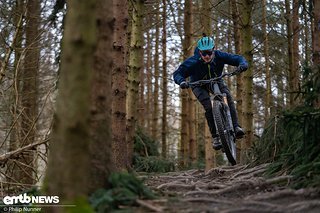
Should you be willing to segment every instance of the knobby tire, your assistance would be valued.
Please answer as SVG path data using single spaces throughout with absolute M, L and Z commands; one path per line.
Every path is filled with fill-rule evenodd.
M 232 139 L 231 133 L 226 129 L 227 116 L 224 112 L 222 103 L 220 101 L 214 100 L 213 103 L 213 116 L 216 123 L 217 130 L 224 150 L 228 160 L 231 164 L 232 165 L 236 165 L 236 160 L 233 155 L 232 152 L 232 148 L 229 144 L 235 143 L 234 142 Z

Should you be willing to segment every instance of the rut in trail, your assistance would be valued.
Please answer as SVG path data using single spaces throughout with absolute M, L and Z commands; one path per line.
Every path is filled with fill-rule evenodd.
M 167 173 L 159 175 L 141 175 L 140 177 L 144 179 L 145 184 L 161 195 L 161 199 L 146 201 L 139 201 L 140 207 L 136 212 L 202 212 L 237 213 L 241 212 L 245 213 L 252 212 L 256 213 L 265 212 L 287 212 L 320 213 L 320 189 L 303 189 L 295 190 L 288 187 L 292 177 L 288 176 L 280 176 L 268 179 L 263 177 L 263 174 L 266 170 L 268 164 L 265 164 L 250 168 L 246 165 L 238 166 L 230 166 L 216 168 L 206 173 L 202 170 L 192 170 L 180 172 Z

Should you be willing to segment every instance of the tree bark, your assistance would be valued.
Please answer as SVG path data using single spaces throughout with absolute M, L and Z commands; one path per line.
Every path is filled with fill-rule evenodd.
M 189 158 L 190 152 L 189 148 L 190 138 L 190 124 L 188 116 L 189 109 L 190 105 L 188 99 L 188 94 L 189 94 L 187 90 L 181 90 L 181 102 L 182 106 L 181 117 L 181 148 L 183 148 L 183 166 L 187 166 L 189 162 Z M 184 60 L 191 56 L 192 30 L 192 0 L 186 0 L 184 4 L 184 29 L 185 37 L 183 41 L 183 58 Z
M 133 152 L 134 138 L 137 120 L 137 116 L 138 114 L 137 110 L 139 98 L 138 92 L 139 90 L 139 77 L 141 70 L 143 66 L 143 13 L 144 7 L 143 0 L 133 1 L 133 11 L 132 30 L 130 46 L 129 67 L 128 81 L 128 85 L 127 94 L 128 94 L 127 101 L 127 117 L 128 136 L 127 138 L 128 156 L 129 166 L 132 162 Z
M 252 64 L 253 66 L 252 39 L 252 18 L 253 0 L 242 0 L 242 6 L 241 11 L 242 17 L 242 29 L 241 34 L 242 42 L 242 50 L 244 57 L 248 60 L 249 67 L 247 71 L 243 73 L 244 77 L 243 76 L 244 82 L 244 92 L 243 115 L 244 113 L 243 120 L 244 126 L 246 133 L 245 140 L 242 147 L 243 151 L 241 154 L 241 163 L 244 163 L 246 160 L 247 153 L 249 149 L 252 145 L 253 139 L 253 84 L 253 69 Z
M 14 85 L 12 95 L 12 113 L 11 122 L 12 130 L 10 134 L 10 138 L 9 151 L 17 150 L 20 146 L 19 144 L 21 140 L 21 112 L 19 113 L 21 106 L 21 81 L 22 69 L 23 67 L 21 63 L 22 59 L 21 57 L 22 53 L 23 32 L 22 27 L 22 20 L 24 15 L 25 5 L 23 0 L 17 0 L 15 3 L 15 9 L 14 24 L 16 28 L 15 37 L 13 40 L 12 45 L 14 45 Z M 19 167 L 19 161 L 9 160 L 6 167 L 6 182 L 8 182 L 8 189 L 16 186 L 9 184 L 14 181 L 19 181 L 21 174 Z
M 150 113 L 154 110 L 151 110 L 153 105 L 152 104 L 152 99 L 153 95 L 152 88 L 152 56 L 151 52 L 152 46 L 151 42 L 152 40 L 149 30 L 147 33 L 147 37 L 146 58 L 147 56 L 146 63 L 146 78 L 147 80 L 146 85 L 147 89 L 146 96 L 147 97 L 146 104 L 146 117 L 147 115 L 146 128 L 149 133 L 153 132 L 152 131 L 152 123 L 151 119 L 152 117 L 152 113 Z
M 167 102 L 168 90 L 167 86 L 168 82 L 167 75 L 167 52 L 166 48 L 167 48 L 166 44 L 167 40 L 167 35 L 166 24 L 167 20 L 166 18 L 167 14 L 166 11 L 167 7 L 166 0 L 162 0 L 163 5 L 162 18 L 162 55 L 163 59 L 162 66 L 163 66 L 162 73 L 162 79 L 163 77 L 162 84 L 162 89 L 163 87 L 162 96 L 163 94 L 162 103 L 162 153 L 162 157 L 166 159 L 167 153 Z
M 111 86 L 112 54 L 113 21 L 112 7 L 108 6 L 112 3 L 112 0 L 97 0 L 97 16 L 96 20 L 97 26 L 97 47 L 94 56 L 93 76 L 92 80 L 91 93 L 90 128 L 90 179 L 89 192 L 92 193 L 98 189 L 106 186 L 105 183 L 109 176 L 114 170 L 111 154 L 112 152 L 111 127 Z
M 237 4 L 237 0 L 231 0 L 232 15 L 233 25 L 233 34 L 235 49 L 235 53 L 240 55 L 241 51 L 241 42 L 240 25 L 239 12 Z M 243 114 L 242 110 L 243 100 L 243 75 L 237 75 L 236 80 L 236 109 L 238 113 L 238 118 L 240 126 L 241 125 L 243 124 Z M 241 154 L 243 150 L 242 151 L 241 141 L 238 142 L 241 142 L 236 144 L 237 148 L 237 162 L 241 162 Z M 241 139 L 239 140 L 243 140 L 245 139 Z
M 38 90 L 37 83 L 39 70 L 40 50 L 40 42 L 39 38 L 40 32 L 39 28 L 40 26 L 40 2 L 37 0 L 29 0 L 27 6 L 26 21 L 26 48 L 24 62 L 24 68 L 22 76 L 23 80 L 22 88 L 21 101 L 23 111 L 22 116 L 21 131 L 21 136 L 20 147 L 31 144 L 35 142 L 36 131 L 37 113 L 38 112 L 37 107 Z M 35 184 L 35 172 L 36 166 L 34 161 L 35 157 L 35 151 L 28 151 L 23 153 L 23 157 L 19 166 L 21 174 L 20 180 L 19 182 L 26 184 Z
M 91 182 L 88 178 L 90 169 L 89 134 L 90 93 L 91 74 L 93 71 L 93 56 L 95 51 L 96 39 L 96 35 L 95 0 L 80 1 L 74 0 L 69 0 L 67 7 L 67 14 L 64 34 L 62 46 L 62 54 L 60 72 L 59 92 L 57 100 L 57 112 L 55 116 L 55 122 L 50 143 L 50 154 L 46 176 L 47 186 L 47 194 L 54 195 L 60 196 L 61 204 L 75 204 L 80 200 L 85 199 Z
M 126 0 L 120 0 L 116 1 L 113 1 L 114 15 L 113 13 L 114 21 L 113 50 L 113 54 L 112 57 L 114 61 L 112 71 L 112 138 L 113 156 L 113 160 L 116 170 L 120 171 L 127 170 L 127 166 L 128 162 L 127 156 L 126 127 L 126 99 L 127 91 L 126 93 L 127 70 L 127 37 L 128 15 L 128 6 Z
M 154 65 L 154 76 L 153 74 L 154 79 L 154 83 L 153 100 L 153 105 L 152 124 L 152 138 L 156 141 L 158 136 L 159 122 L 159 116 L 158 118 L 159 112 L 159 72 L 160 74 L 159 67 L 159 54 L 160 56 L 159 49 L 159 41 L 160 35 L 159 37 L 160 31 L 159 27 L 160 28 L 159 24 L 160 22 L 159 10 L 159 6 L 157 3 L 156 9 L 155 20 L 156 24 L 155 28 L 155 46 Z
M 320 2 L 316 0 L 314 0 L 314 12 L 313 10 L 314 19 L 313 38 L 313 62 L 314 66 L 320 66 Z
M 299 45 L 300 26 L 299 19 L 299 0 L 293 0 L 293 7 L 292 26 L 293 34 L 292 38 L 292 42 L 293 66 L 291 77 L 290 81 L 292 81 L 293 89 L 293 104 L 294 106 L 298 105 L 299 101 L 298 95 L 299 89 L 299 78 L 300 80 L 299 73 L 300 66 L 299 63 L 300 62 Z
M 288 48 L 287 46 L 288 56 L 288 79 L 288 83 L 287 90 L 289 98 L 289 107 L 293 107 L 294 103 L 294 95 L 293 90 L 294 92 L 293 75 L 294 70 L 293 61 L 293 54 L 292 35 L 292 18 L 290 6 L 290 0 L 285 0 L 286 17 L 287 25 L 287 42 Z
M 265 107 L 265 121 L 267 121 L 271 113 L 272 106 L 272 102 L 271 85 L 271 79 L 269 61 L 269 46 L 268 42 L 267 23 L 266 16 L 267 4 L 266 0 L 262 0 L 262 4 L 263 6 L 262 11 L 263 9 L 262 18 L 262 28 L 264 36 L 264 51 L 265 65 L 266 85 Z
M 202 133 L 205 137 L 204 143 L 205 149 L 205 166 L 206 172 L 215 166 L 215 153 L 213 150 L 212 143 L 212 139 L 205 116 L 204 118 L 203 116 L 203 120 L 205 128 Z M 212 21 L 211 16 L 212 10 L 209 4 L 209 1 L 205 0 L 201 0 L 202 4 L 201 11 L 203 11 L 203 15 L 201 20 L 203 28 L 204 28 L 204 33 L 209 36 L 212 36 Z
M 314 73 L 319 73 L 320 71 L 320 2 L 316 0 L 314 0 L 314 9 L 313 13 L 314 17 L 314 21 L 313 40 L 313 65 Z M 319 109 L 320 107 L 320 100 L 319 95 L 318 97 L 315 101 L 314 106 Z

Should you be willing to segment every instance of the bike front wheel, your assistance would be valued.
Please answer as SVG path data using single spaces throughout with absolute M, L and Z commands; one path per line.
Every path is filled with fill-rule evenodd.
M 232 131 L 231 131 L 227 128 L 228 124 L 228 118 L 225 110 L 226 110 L 222 103 L 219 101 L 215 100 L 214 102 L 213 100 L 213 116 L 216 123 L 217 130 L 224 150 L 227 158 L 231 165 L 236 165 L 236 150 L 235 137 Z

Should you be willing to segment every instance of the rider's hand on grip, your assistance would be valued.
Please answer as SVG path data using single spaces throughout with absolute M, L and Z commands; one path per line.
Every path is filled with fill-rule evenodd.
M 184 81 L 180 83 L 180 88 L 183 89 L 187 89 L 189 86 L 187 82 L 185 81 Z
M 245 65 L 239 65 L 235 71 L 234 74 L 236 75 L 241 73 L 247 70 L 249 68 Z
M 247 65 L 240 65 L 239 64 L 238 69 L 240 73 L 245 71 L 249 68 L 248 67 Z

